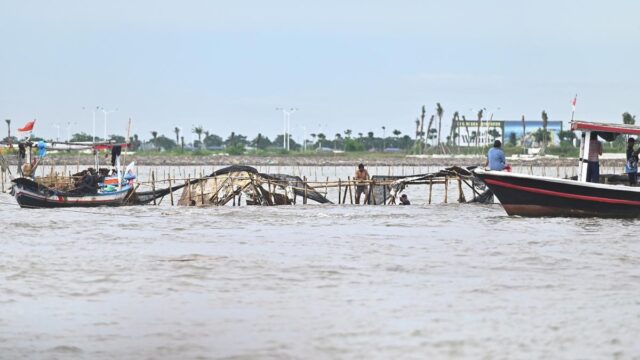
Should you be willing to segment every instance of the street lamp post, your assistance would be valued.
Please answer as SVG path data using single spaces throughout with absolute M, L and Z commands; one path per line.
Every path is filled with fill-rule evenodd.
M 101 108 L 104 114 L 104 134 L 103 141 L 107 141 L 107 126 L 108 114 L 110 113 L 117 112 L 118 110 L 117 108 L 113 110 L 106 110 L 105 108 Z
M 307 141 L 306 126 L 304 126 L 302 127 L 303 131 L 303 140 L 302 138 L 303 146 L 303 152 L 306 152 L 307 148 Z
M 96 131 L 95 121 L 96 119 L 96 111 L 100 109 L 99 105 L 98 107 L 97 105 L 92 111 L 92 142 L 95 143 Z M 83 111 L 84 110 L 88 109 L 86 107 L 82 107 Z
M 289 140 L 290 132 L 290 119 L 291 115 L 299 109 L 295 108 L 291 108 L 287 109 L 283 108 L 276 108 L 277 111 L 282 111 L 283 115 L 283 149 L 290 150 L 290 138 Z
M 57 132 L 56 142 L 57 141 L 59 141 L 60 131 L 60 124 L 54 124 L 53 126 L 56 128 Z

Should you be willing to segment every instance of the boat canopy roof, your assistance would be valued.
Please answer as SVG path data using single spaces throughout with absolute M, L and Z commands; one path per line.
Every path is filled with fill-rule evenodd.
M 601 123 L 582 121 L 571 121 L 571 130 L 592 131 L 602 133 L 625 134 L 640 135 L 640 126 L 623 124 L 615 124 Z

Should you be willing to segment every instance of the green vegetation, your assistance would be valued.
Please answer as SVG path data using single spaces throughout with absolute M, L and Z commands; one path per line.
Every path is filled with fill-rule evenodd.
M 232 132 L 226 138 L 206 131 L 202 125 L 195 126 L 191 131 L 198 139 L 186 144 L 181 128 L 174 127 L 169 137 L 154 130 L 148 133 L 152 136 L 145 140 L 134 134 L 129 141 L 131 150 L 136 152 L 138 156 L 154 156 L 160 153 L 164 156 L 206 156 L 218 154 L 264 156 L 324 156 L 381 157 L 397 157 L 415 154 L 485 155 L 490 146 L 480 144 L 481 139 L 479 123 L 470 126 L 465 117 L 460 115 L 457 111 L 453 113 L 450 129 L 442 129 L 442 120 L 446 112 L 440 103 L 436 103 L 434 111 L 425 127 L 427 112 L 426 106 L 422 106 L 420 114 L 415 121 L 415 134 L 404 134 L 398 129 L 389 129 L 391 134 L 387 136 L 387 127 L 381 126 L 383 136 L 378 136 L 372 131 L 354 133 L 352 129 L 347 129 L 330 137 L 323 133 L 313 133 L 301 144 L 289 137 L 290 150 L 284 150 L 285 136 L 277 135 L 273 140 L 259 132 L 252 140 L 244 135 Z M 538 149 L 539 153 L 567 157 L 576 157 L 579 153 L 575 133 L 567 130 L 555 134 L 546 130 L 548 119 L 547 111 L 541 111 L 542 128 L 527 128 L 523 115 L 522 126 L 526 136 L 518 137 L 514 133 L 502 134 L 494 128 L 487 131 L 489 140 L 502 139 L 504 143 L 503 147 L 507 155 L 526 154 L 530 148 Z M 604 152 L 625 152 L 627 137 L 620 136 L 613 141 L 605 143 Z M 82 132 L 73 134 L 71 142 L 90 142 L 94 140 L 93 135 Z M 3 143 L 17 143 L 17 138 L 11 135 L 10 129 L 11 121 L 6 119 L 8 131 Z M 636 116 L 624 111 L 621 121 L 625 124 L 635 124 Z M 121 144 L 126 142 L 122 135 L 110 135 L 109 140 Z M 480 109 L 477 113 L 477 120 L 481 121 L 485 116 L 485 109 Z M 40 140 L 39 136 L 31 135 L 31 141 Z M 95 141 L 104 141 L 101 137 L 96 137 Z M 494 119 L 492 113 L 488 119 Z

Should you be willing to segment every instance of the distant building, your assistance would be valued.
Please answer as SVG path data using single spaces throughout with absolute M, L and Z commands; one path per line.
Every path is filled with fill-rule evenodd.
M 395 147 L 388 147 L 384 149 L 383 152 L 388 153 L 401 153 L 403 150 L 399 148 Z

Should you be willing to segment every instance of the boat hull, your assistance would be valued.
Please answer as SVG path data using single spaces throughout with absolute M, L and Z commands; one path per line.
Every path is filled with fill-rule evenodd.
M 594 217 L 617 218 L 640 218 L 640 188 L 615 185 L 596 184 L 586 183 L 571 180 L 512 174 L 504 172 L 476 170 L 474 174 L 483 181 L 496 196 L 507 213 L 511 215 L 530 217 Z
M 130 186 L 127 186 L 118 191 L 92 194 L 74 194 L 57 191 L 47 187 L 39 185 L 31 180 L 25 179 L 15 179 L 13 188 L 14 196 L 19 205 L 24 208 L 55 208 L 78 207 L 123 206 L 128 195 L 132 190 Z

